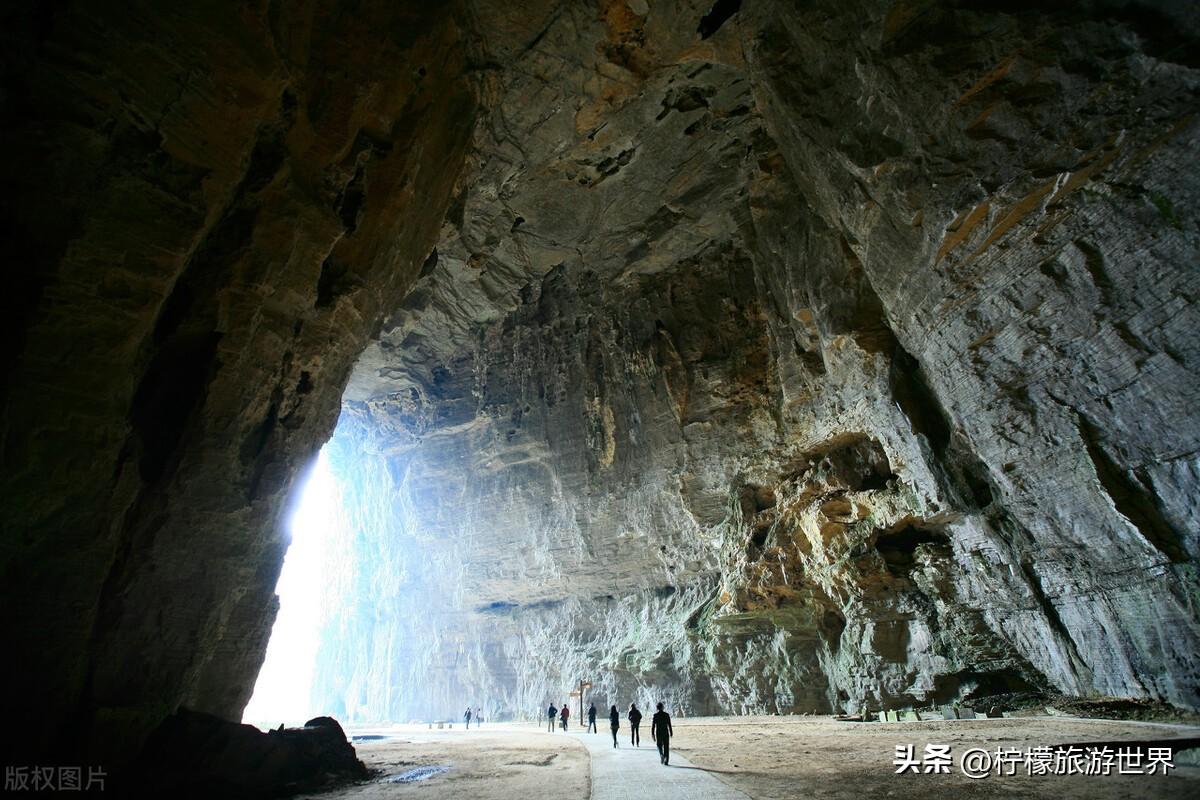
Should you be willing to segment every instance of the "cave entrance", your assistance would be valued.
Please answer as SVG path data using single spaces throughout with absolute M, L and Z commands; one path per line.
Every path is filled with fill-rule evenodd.
M 290 542 L 276 587 L 279 608 L 253 694 L 243 713 L 243 722 L 269 728 L 281 724 L 298 725 L 316 715 L 312 694 L 313 677 L 326 598 L 327 570 L 338 530 L 342 529 L 341 495 L 331 467 L 328 453 L 323 448 L 299 487 L 287 527 Z

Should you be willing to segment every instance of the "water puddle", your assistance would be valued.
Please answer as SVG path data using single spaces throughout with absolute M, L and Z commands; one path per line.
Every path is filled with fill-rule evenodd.
M 425 780 L 440 774 L 446 773 L 450 769 L 450 765 L 438 765 L 436 766 L 423 766 L 407 770 L 403 772 L 384 778 L 382 782 L 391 783 L 413 783 Z

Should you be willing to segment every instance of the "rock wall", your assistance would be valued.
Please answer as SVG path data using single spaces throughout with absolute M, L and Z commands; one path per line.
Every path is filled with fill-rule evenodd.
M 1197 9 L 1188 2 L 993 3 L 980 0 L 737 2 L 619 0 L 423 5 L 369 0 L 361 3 L 28 4 L 3 11 L 0 212 L 10 262 L 0 363 L 4 598 L 6 713 L 28 735 L 13 758 L 76 745 L 106 762 L 126 758 L 177 705 L 234 718 L 245 704 L 265 647 L 284 542 L 278 521 L 295 475 L 343 416 L 332 447 L 353 506 L 350 563 L 322 662 L 320 697 L 349 719 L 445 715 L 472 701 L 495 713 L 528 714 L 586 677 L 610 700 L 667 698 L 681 711 L 804 711 L 921 702 L 1025 690 L 1146 697 L 1197 708 L 1198 401 L 1197 360 Z
M 451 11 L 385 2 L 283 4 L 265 3 L 22 4 L 3 11 L 3 224 L 12 280 L 5 291 L 0 496 L 5 535 L 3 557 L 6 717 L 27 734 L 11 753 L 15 763 L 38 763 L 52 745 L 58 764 L 77 746 L 108 765 L 130 757 L 150 729 L 180 705 L 236 719 L 249 696 L 275 613 L 274 587 L 286 543 L 277 520 L 295 474 L 331 432 L 348 372 L 386 310 L 399 302 L 436 237 L 473 126 L 476 93 L 467 75 L 467 46 Z
M 361 358 L 347 392 L 335 446 L 345 454 L 367 454 L 370 474 L 387 476 L 365 503 L 400 522 L 386 538 L 360 530 L 382 552 L 401 547 L 404 570 L 387 558 L 361 561 L 395 606 L 347 610 L 320 666 L 326 681 L 316 695 L 353 719 L 450 716 L 472 702 L 494 713 L 533 714 L 582 678 L 597 683 L 598 703 L 667 698 L 682 712 L 814 711 L 946 702 L 1017 692 L 1144 697 L 1196 708 L 1197 419 L 1194 10 L 1185 4 L 1036 5 L 900 2 L 747 4 L 705 39 L 695 27 L 708 8 L 691 4 L 548 4 L 515 21 L 476 3 L 476 23 L 495 71 L 487 77 L 490 111 L 437 246 L 404 304 Z M 341 458 L 344 479 L 369 485 L 360 455 Z

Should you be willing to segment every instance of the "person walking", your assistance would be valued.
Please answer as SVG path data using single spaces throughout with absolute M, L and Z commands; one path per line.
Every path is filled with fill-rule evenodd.
M 548 720 L 548 732 L 554 732 L 556 721 L 558 714 L 558 710 L 552 702 L 547 710 Z
M 636 747 L 640 746 L 640 735 L 639 726 L 642 718 L 642 714 L 636 706 L 636 703 L 631 703 L 627 716 L 631 727 L 631 744 Z
M 475 710 L 474 716 L 477 728 L 482 724 L 483 719 L 481 711 L 481 707 L 476 707 Z
M 663 765 L 669 765 L 670 749 L 670 739 L 673 734 L 670 715 L 665 712 L 663 702 L 658 702 L 657 711 L 652 718 L 651 732 L 652 740 L 656 743 L 660 756 L 660 760 Z
M 620 715 L 616 705 L 612 705 L 609 716 L 613 741 L 613 747 L 618 748 L 618 735 Z
M 468 706 L 466 710 L 464 715 L 464 719 L 466 724 L 466 729 L 469 730 L 470 725 L 472 717 L 472 709 Z
M 593 702 L 590 706 L 587 713 L 588 723 L 588 732 L 595 733 L 597 732 L 596 719 L 597 710 Z
M 560 711 L 560 716 L 562 728 L 565 733 L 568 729 L 568 724 L 570 712 L 568 703 L 564 703 Z

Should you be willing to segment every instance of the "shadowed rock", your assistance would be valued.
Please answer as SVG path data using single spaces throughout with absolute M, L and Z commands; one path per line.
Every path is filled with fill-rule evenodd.
M 207 714 L 181 709 L 164 721 L 149 738 L 143 754 L 127 778 L 141 790 L 163 797 L 215 797 L 248 798 L 283 796 L 369 776 L 367 768 L 357 758 L 340 725 L 330 717 L 311 718 L 302 728 L 281 728 L 264 733 L 253 726 L 233 723 Z

